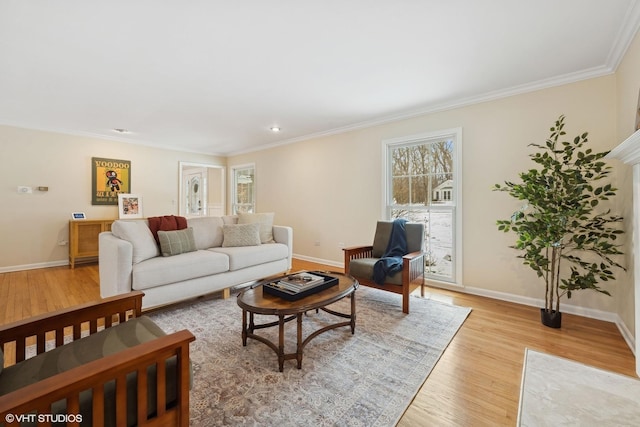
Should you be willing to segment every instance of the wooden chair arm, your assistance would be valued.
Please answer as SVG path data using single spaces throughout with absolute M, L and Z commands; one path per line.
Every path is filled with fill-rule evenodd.
M 424 278 L 425 269 L 424 260 L 425 253 L 421 251 L 416 251 L 403 256 L 403 268 L 402 272 L 403 276 L 403 282 L 408 284 L 413 282 L 420 278 Z
M 182 414 L 174 414 L 172 419 L 180 420 L 180 425 L 188 425 L 190 368 L 189 367 L 189 343 L 195 340 L 193 334 L 186 329 L 121 351 L 48 378 L 0 397 L 0 419 L 5 420 L 5 414 L 27 414 L 34 410 L 45 414 L 54 402 L 65 398 L 69 402 L 78 402 L 80 392 L 90 389 L 94 390 L 94 407 L 104 405 L 100 400 L 103 395 L 104 384 L 113 380 L 117 382 L 125 381 L 126 375 L 131 372 L 138 372 L 138 384 L 146 383 L 147 367 L 155 364 L 163 377 L 165 360 L 177 355 L 177 392 L 178 404 L 176 408 Z M 158 380 L 157 392 L 158 406 L 158 416 L 164 415 L 166 409 L 160 403 L 165 402 L 166 385 Z M 139 398 L 138 415 L 146 420 L 146 398 L 141 406 Z M 88 419 L 89 424 L 102 425 L 102 420 L 96 419 L 94 424 Z M 118 410 L 118 414 L 122 413 L 126 414 L 126 408 Z M 116 387 L 117 394 L 122 387 Z M 121 399 L 116 395 L 116 401 Z
M 343 248 L 344 256 L 344 270 L 346 274 L 349 274 L 350 268 L 350 261 L 353 259 L 367 258 L 372 257 L 372 253 L 373 247 L 370 245 L 366 246 L 355 246 Z
M 114 322 L 118 323 L 126 321 L 128 317 L 139 317 L 141 313 L 143 292 L 135 291 L 130 293 L 114 296 L 98 301 L 58 310 L 0 326 L 0 348 L 4 348 L 6 343 L 15 343 L 15 363 L 25 360 L 25 352 L 27 345 L 27 339 L 35 337 L 37 354 L 44 352 L 47 333 L 51 332 L 55 333 L 55 346 L 64 345 L 64 330 L 69 327 L 73 328 L 73 341 L 80 338 L 83 324 L 88 324 L 88 329 L 90 334 L 97 332 L 99 321 L 103 321 L 105 328 L 111 327 Z
M 367 254 L 371 254 L 373 248 L 374 247 L 370 245 L 368 246 L 357 246 L 347 247 L 343 248 L 343 249 L 345 256 L 350 256 L 348 257 L 352 258 L 354 257 L 359 258 L 357 255 Z
M 416 251 L 405 255 L 403 256 L 403 260 L 407 260 L 412 261 L 419 258 L 423 258 L 424 256 L 424 252 L 420 251 Z

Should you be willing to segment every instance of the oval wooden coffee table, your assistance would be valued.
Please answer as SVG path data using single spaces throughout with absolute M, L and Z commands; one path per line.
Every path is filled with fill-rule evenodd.
M 247 338 L 252 338 L 265 344 L 274 350 L 278 356 L 279 372 L 283 371 L 284 361 L 290 359 L 296 359 L 298 370 L 302 365 L 303 349 L 313 338 L 332 329 L 345 326 L 350 326 L 352 335 L 355 333 L 356 311 L 355 291 L 359 284 L 352 276 L 333 272 L 321 272 L 324 274 L 338 279 L 338 284 L 329 288 L 305 297 L 296 301 L 288 301 L 282 298 L 263 292 L 262 284 L 275 281 L 277 277 L 266 279 L 239 294 L 237 298 L 237 303 L 242 309 L 242 338 L 243 346 L 247 346 Z M 324 327 L 313 332 L 303 340 L 302 333 L 302 325 L 303 315 L 310 310 L 322 310 L 335 316 L 348 319 L 348 321 L 342 321 Z M 284 323 L 297 318 L 297 352 L 285 354 L 284 349 Z M 277 345 L 266 338 L 255 334 L 255 330 L 276 326 L 279 326 L 279 340 Z M 340 300 L 351 295 L 350 314 L 340 313 L 327 308 L 327 306 Z M 278 316 L 278 321 L 257 325 L 254 321 L 254 314 Z

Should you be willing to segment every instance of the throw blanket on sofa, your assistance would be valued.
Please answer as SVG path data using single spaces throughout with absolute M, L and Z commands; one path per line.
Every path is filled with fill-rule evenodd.
M 181 216 L 167 215 L 168 216 L 149 217 L 148 220 L 149 227 L 155 239 L 157 244 L 160 245 L 158 235 L 158 231 L 169 231 L 185 229 L 187 228 L 187 222 L 186 218 Z
M 407 254 L 408 248 L 405 229 L 406 219 L 395 219 L 392 224 L 392 228 L 390 238 L 386 249 L 382 257 L 374 264 L 373 273 L 373 280 L 380 285 L 384 284 L 386 276 L 391 275 L 402 270 L 403 264 L 402 257 Z

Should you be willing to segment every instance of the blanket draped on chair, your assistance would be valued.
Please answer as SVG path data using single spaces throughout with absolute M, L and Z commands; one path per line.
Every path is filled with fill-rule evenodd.
M 408 250 L 405 227 L 407 219 L 395 219 L 392 224 L 392 228 L 390 238 L 383 256 L 374 264 L 373 273 L 373 280 L 380 285 L 384 284 L 386 277 L 402 270 L 403 266 L 403 262 L 402 257 L 407 254 Z

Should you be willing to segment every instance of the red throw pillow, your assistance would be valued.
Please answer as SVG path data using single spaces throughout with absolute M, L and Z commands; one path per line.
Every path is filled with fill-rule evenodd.
M 150 217 L 148 219 L 149 227 L 158 245 L 160 245 L 158 235 L 158 231 L 169 231 L 185 229 L 187 228 L 187 221 L 185 217 L 179 216 L 170 215 L 166 216 Z

